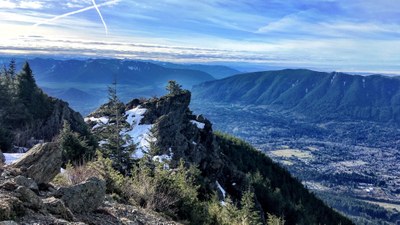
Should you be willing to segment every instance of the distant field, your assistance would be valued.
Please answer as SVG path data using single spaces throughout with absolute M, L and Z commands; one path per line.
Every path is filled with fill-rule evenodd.
M 395 204 L 391 203 L 381 202 L 375 201 L 363 200 L 363 201 L 373 204 L 375 204 L 387 209 L 397 209 L 395 210 L 400 211 L 400 204 Z
M 283 150 L 279 150 L 271 151 L 270 153 L 278 157 L 290 158 L 293 157 L 305 159 L 309 159 L 313 157 L 311 153 L 306 151 L 304 151 L 297 149 L 281 149 Z

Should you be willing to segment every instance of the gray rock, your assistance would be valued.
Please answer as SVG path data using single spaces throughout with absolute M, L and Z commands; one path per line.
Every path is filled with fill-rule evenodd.
M 25 154 L 25 155 L 15 162 L 11 164 L 11 167 L 22 168 L 26 168 L 22 174 L 33 179 L 38 184 L 50 182 L 60 171 L 60 166 L 62 162 L 62 151 L 56 143 L 45 143 L 36 145 Z
M 38 191 L 38 186 L 36 182 L 31 178 L 28 178 L 20 175 L 20 176 L 15 177 L 14 180 L 15 183 L 20 186 L 23 186 L 35 191 Z
M 105 196 L 106 186 L 104 181 L 96 177 L 92 177 L 86 181 L 79 184 L 68 187 L 61 187 L 54 196 L 60 198 L 64 202 L 66 206 L 74 212 L 79 213 L 86 212 L 90 212 L 98 208 L 103 202 Z
M 21 186 L 16 189 L 16 192 L 20 194 L 19 199 L 28 207 L 34 209 L 39 209 L 43 207 L 43 203 L 42 201 L 33 191 L 26 187 L 22 186 Z
M 43 202 L 44 205 L 48 212 L 49 212 L 69 221 L 70 221 L 74 220 L 74 216 L 72 212 L 67 208 L 62 200 L 52 197 L 46 199 L 44 199 Z
M 18 186 L 15 182 L 11 180 L 8 180 L 6 181 L 0 185 L 0 189 L 3 189 L 9 191 L 14 191 Z
M 16 197 L 4 194 L 0 194 L 0 221 L 5 220 L 10 220 L 23 215 L 24 213 L 22 202 L 18 199 Z

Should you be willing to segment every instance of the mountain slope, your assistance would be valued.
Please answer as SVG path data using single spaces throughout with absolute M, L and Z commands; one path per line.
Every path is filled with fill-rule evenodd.
M 220 134 L 214 135 L 211 122 L 200 115 L 196 116 L 189 109 L 191 94 L 187 90 L 182 92 L 148 100 L 141 100 L 135 99 L 126 105 L 125 114 L 126 120 L 129 125 L 123 132 L 123 136 L 129 135 L 137 144 L 137 148 L 134 157 L 143 161 L 141 165 L 151 164 L 151 161 L 162 161 L 164 173 L 172 172 L 171 177 L 178 170 L 182 159 L 188 168 L 195 165 L 200 171 L 201 181 L 195 184 L 199 186 L 197 194 L 204 201 L 200 205 L 208 205 L 204 202 L 211 201 L 213 191 L 219 194 L 219 208 L 223 211 L 225 206 L 232 200 L 233 204 L 243 207 L 241 200 L 249 190 L 255 193 L 256 216 L 264 218 L 273 215 L 283 216 L 287 224 L 351 224 L 353 223 L 325 205 L 305 188 L 285 170 L 266 156 L 240 140 Z M 109 118 L 104 109 L 105 105 L 86 118 L 86 122 L 91 126 L 94 132 L 104 130 L 104 126 L 109 126 Z M 206 224 L 218 224 L 218 219 L 214 220 Z M 203 211 L 197 209 L 196 213 L 202 215 Z M 177 217 L 181 219 L 189 219 L 185 217 L 181 218 L 181 213 Z M 189 224 L 197 224 L 194 220 Z M 102 144 L 108 140 L 102 140 Z
M 64 82 L 87 83 L 99 83 L 110 84 L 116 78 L 119 83 L 134 85 L 152 85 L 163 84 L 170 80 L 176 80 L 186 87 L 190 87 L 194 84 L 215 79 L 210 75 L 201 71 L 183 68 L 184 69 L 174 68 L 166 68 L 152 63 L 146 62 L 126 60 L 110 59 L 67 60 L 60 60 L 36 58 L 30 61 L 31 66 L 34 71 L 39 82 L 43 81 L 50 82 Z
M 1 131 L 0 140 L 2 151 L 12 151 L 13 146 L 31 148 L 34 144 L 45 141 L 52 141 L 60 132 L 63 127 L 64 121 L 69 123 L 72 130 L 89 138 L 89 132 L 85 123 L 81 115 L 70 108 L 67 102 L 48 96 L 37 86 L 31 69 L 27 62 L 20 72 L 13 75 L 0 73 L 0 84 L 5 98 L 0 101 L 0 125 Z
M 186 69 L 197 70 L 205 72 L 209 74 L 218 79 L 220 79 L 224 78 L 238 74 L 241 72 L 237 70 L 226 66 L 216 65 L 212 65 L 192 64 L 178 64 L 163 62 L 154 62 L 157 64 L 167 68 Z
M 271 71 L 243 74 L 221 80 L 206 82 L 196 86 L 193 89 L 195 99 L 220 102 L 263 105 L 273 105 L 278 107 L 307 115 L 316 119 L 338 119 L 342 120 L 353 119 L 362 119 L 380 121 L 384 122 L 391 121 L 400 122 L 400 80 L 396 78 L 385 77 L 380 75 L 362 76 L 339 73 L 327 73 L 308 70 L 288 70 Z

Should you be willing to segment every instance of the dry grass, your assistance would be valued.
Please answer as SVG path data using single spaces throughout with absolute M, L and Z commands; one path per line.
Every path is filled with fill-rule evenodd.
M 292 157 L 304 159 L 309 159 L 313 157 L 311 153 L 306 151 L 304 151 L 297 149 L 283 149 L 279 150 L 271 151 L 272 154 L 278 157 L 290 158 Z

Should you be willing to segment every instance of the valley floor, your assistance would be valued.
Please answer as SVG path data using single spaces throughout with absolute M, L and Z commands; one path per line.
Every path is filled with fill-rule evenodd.
M 395 224 L 400 218 L 400 173 L 398 166 L 400 159 L 400 129 L 394 125 L 360 121 L 350 121 L 344 122 L 328 121 L 321 123 L 310 122 L 300 115 L 295 115 L 266 106 L 245 106 L 194 102 L 191 107 L 194 112 L 203 114 L 213 122 L 216 130 L 232 134 L 244 139 L 284 166 L 306 186 L 311 190 L 317 193 L 333 207 L 353 217 L 355 222 L 361 224 Z M 340 196 L 344 199 L 333 202 L 329 195 Z M 377 215 L 375 208 L 385 212 Z

